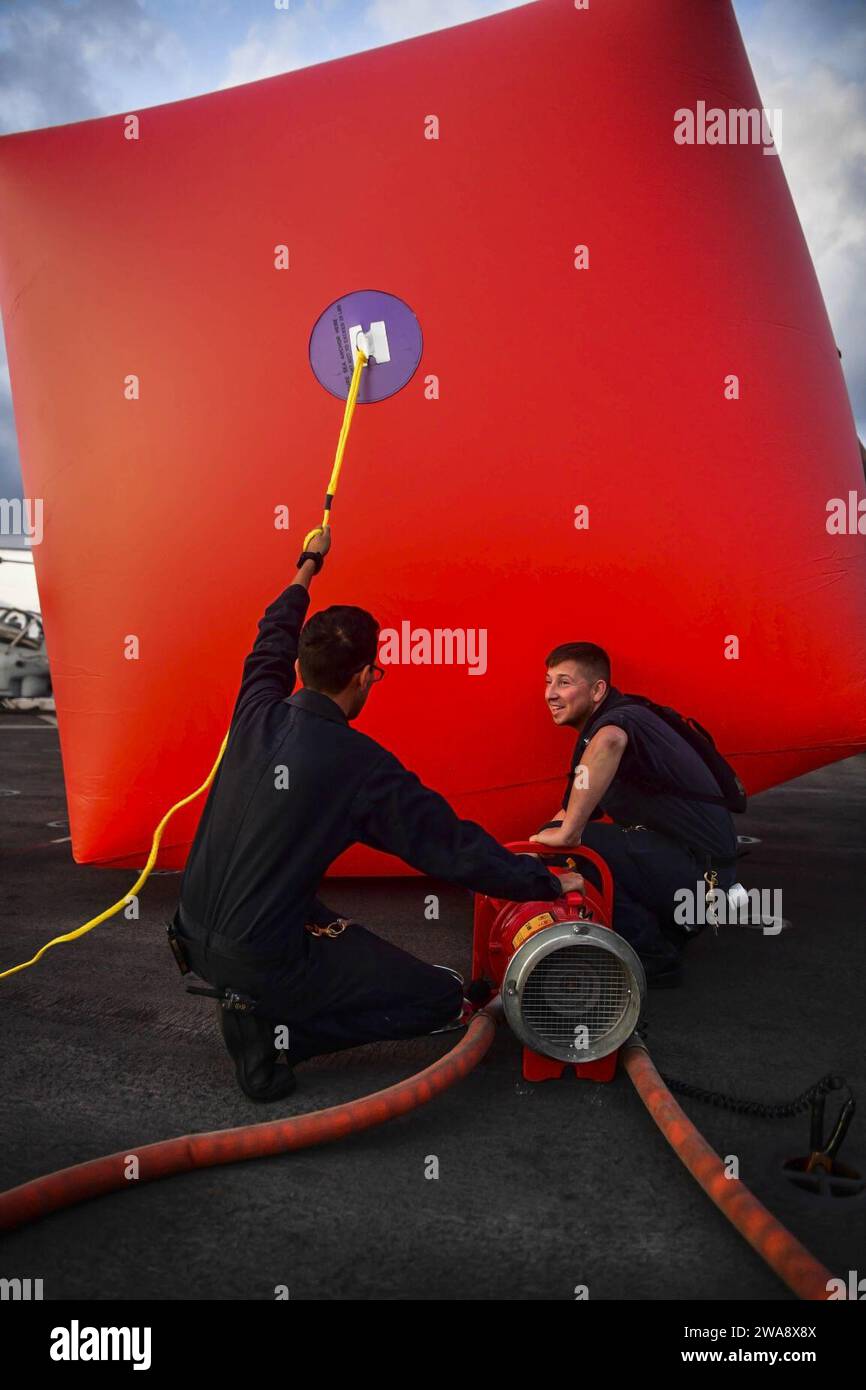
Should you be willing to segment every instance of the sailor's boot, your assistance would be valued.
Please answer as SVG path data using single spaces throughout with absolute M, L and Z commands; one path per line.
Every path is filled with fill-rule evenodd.
M 274 1021 L 256 1017 L 254 1013 L 224 1008 L 218 1003 L 217 1012 L 221 1032 L 227 1050 L 234 1061 L 238 1083 L 245 1094 L 254 1101 L 271 1102 L 286 1097 L 294 1091 L 296 1084 L 293 1069 L 279 1064 L 279 1052 L 275 1046 Z

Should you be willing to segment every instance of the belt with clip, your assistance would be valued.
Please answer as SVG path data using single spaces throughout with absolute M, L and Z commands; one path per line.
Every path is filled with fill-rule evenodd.
M 305 930 L 313 936 L 335 938 L 340 936 L 351 923 L 349 919 L 336 919 L 335 921 L 325 926 L 306 924 Z

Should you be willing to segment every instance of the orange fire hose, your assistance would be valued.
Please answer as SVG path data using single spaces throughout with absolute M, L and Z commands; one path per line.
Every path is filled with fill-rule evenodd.
M 804 1300 L 823 1301 L 828 1300 L 828 1281 L 834 1277 L 793 1235 L 785 1229 L 739 1179 L 727 1177 L 721 1160 L 685 1114 L 663 1082 L 642 1042 L 632 1040 L 622 1050 L 623 1064 L 644 1105 L 678 1157 L 715 1204 L 764 1261 L 797 1296 Z
M 0 1194 L 0 1230 L 13 1230 L 56 1211 L 110 1191 L 126 1189 L 184 1171 L 262 1157 L 335 1141 L 417 1109 L 465 1077 L 479 1064 L 491 1046 L 502 1007 L 498 996 L 472 1017 L 464 1037 L 443 1057 L 410 1078 L 361 1099 L 295 1117 L 219 1131 L 199 1133 L 126 1150 L 51 1173 Z M 739 1179 L 727 1178 L 720 1158 L 692 1124 L 661 1079 L 641 1041 L 631 1041 L 622 1050 L 623 1065 L 646 1108 L 672 1148 L 710 1198 L 773 1271 L 800 1299 L 826 1301 L 831 1273 L 776 1220 Z
M 499 997 L 473 1016 L 463 1037 L 446 1055 L 412 1077 L 363 1098 L 315 1112 L 237 1128 L 187 1135 L 123 1151 L 50 1173 L 0 1194 L 0 1230 L 11 1230 L 56 1211 L 110 1191 L 135 1189 L 139 1184 L 194 1169 L 231 1163 L 319 1145 L 341 1139 L 419 1108 L 469 1074 L 485 1056 L 494 1038 Z

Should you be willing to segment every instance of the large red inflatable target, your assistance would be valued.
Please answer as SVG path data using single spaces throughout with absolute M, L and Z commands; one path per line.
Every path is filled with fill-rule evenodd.
M 325 389 L 310 363 L 311 336 L 323 313 L 343 296 L 374 289 L 404 304 L 417 319 L 424 352 L 402 386 L 358 408 L 334 515 L 335 549 L 315 589 L 315 603 L 354 602 L 374 611 L 390 642 L 388 676 L 371 697 L 360 726 L 504 840 L 523 838 L 557 806 L 572 742 L 551 726 L 542 701 L 545 652 L 560 640 L 593 639 L 612 651 L 615 683 L 673 704 L 710 727 L 753 791 L 866 747 L 866 539 L 827 531 L 828 502 L 863 486 L 859 451 L 836 348 L 779 157 L 760 143 L 680 142 L 676 112 L 762 106 L 729 3 L 625 0 L 578 9 L 571 0 L 543 0 L 484 20 L 214 95 L 0 140 L 0 286 L 26 495 L 43 501 L 43 538 L 34 551 L 54 681 L 75 859 L 140 866 L 162 812 L 204 780 L 219 749 L 260 613 L 290 579 L 302 536 L 317 522 L 342 416 L 339 390 Z M 182 866 L 203 802 L 170 822 L 159 864 Z M 340 865 L 362 873 L 395 866 L 361 850 Z

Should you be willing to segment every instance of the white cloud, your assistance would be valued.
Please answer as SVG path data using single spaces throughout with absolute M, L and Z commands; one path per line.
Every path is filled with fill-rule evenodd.
M 264 78 L 361 51 L 368 46 L 359 32 L 357 6 L 352 0 L 308 0 L 301 5 L 295 0 L 291 0 L 287 10 L 256 6 L 257 16 L 241 42 L 229 50 L 226 76 L 219 85 L 224 88 Z
M 253 23 L 242 42 L 229 52 L 227 75 L 220 85 L 224 88 L 269 77 L 307 65 L 314 60 L 307 55 L 307 36 L 301 17 L 291 13 L 276 12 L 273 20 Z
M 72 5 L 23 4 L 3 7 L 0 17 L 0 130 L 13 131 L 75 121 L 159 102 L 166 83 L 182 87 L 190 79 L 184 45 L 173 29 L 148 15 L 139 0 L 80 0 Z M 180 95 L 175 89 L 168 96 Z
M 474 20 L 524 4 L 527 0 L 374 0 L 363 6 L 338 0 L 307 0 L 302 8 L 292 2 L 288 10 L 265 11 L 251 24 L 243 40 L 229 51 L 226 77 L 219 85 L 224 88 L 269 77 L 305 66 Z
M 809 247 L 837 342 L 843 353 L 843 368 L 862 438 L 866 432 L 866 283 L 863 268 L 866 263 L 866 89 L 861 78 L 866 66 L 866 12 L 858 6 L 829 3 L 820 7 L 803 0 L 766 0 L 741 28 L 765 109 L 781 108 L 783 114 L 782 163 Z
M 503 3 L 492 0 L 443 0 L 371 0 L 364 11 L 364 21 L 369 28 L 380 35 L 382 42 L 392 42 L 474 20 L 524 4 L 527 0 L 507 0 Z

